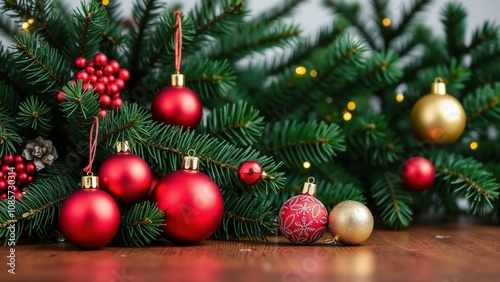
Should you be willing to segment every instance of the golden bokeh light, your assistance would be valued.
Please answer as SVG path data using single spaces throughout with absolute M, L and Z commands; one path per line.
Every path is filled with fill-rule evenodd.
M 471 150 L 475 150 L 477 149 L 479 145 L 478 142 L 474 141 L 473 140 L 470 144 L 470 148 Z
M 385 27 L 389 27 L 391 24 L 391 19 L 386 17 L 387 18 L 382 19 L 382 25 Z
M 348 110 L 352 111 L 356 109 L 356 103 L 352 101 L 348 102 L 347 106 Z
M 346 121 L 350 121 L 352 118 L 352 114 L 349 112 L 345 112 L 343 115 L 343 119 Z
M 396 96 L 396 101 L 400 103 L 404 100 L 404 94 L 400 93 L 399 92 Z
M 311 78 L 312 77 L 316 77 L 317 75 L 317 71 L 315 70 L 311 70 L 310 73 Z
M 307 69 L 306 68 L 302 66 L 298 66 L 295 70 L 296 74 L 300 75 L 304 75 L 307 71 Z
M 309 162 L 305 161 L 304 163 L 303 161 L 303 166 L 305 169 L 309 169 L 311 165 Z

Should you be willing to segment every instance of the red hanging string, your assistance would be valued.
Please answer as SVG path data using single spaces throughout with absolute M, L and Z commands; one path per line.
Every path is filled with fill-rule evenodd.
M 82 170 L 84 171 L 89 175 L 93 174 L 92 173 L 92 165 L 95 157 L 98 141 L 99 120 L 97 116 L 94 116 L 94 119 L 92 125 L 91 124 L 90 134 L 89 147 L 90 145 L 89 152 L 89 164 Z M 95 138 L 93 138 L 94 132 L 95 130 Z
M 182 52 L 182 29 L 181 16 L 181 12 L 177 10 L 174 14 L 176 15 L 176 22 L 177 26 L 175 38 L 175 70 L 177 74 L 180 73 L 180 68 Z

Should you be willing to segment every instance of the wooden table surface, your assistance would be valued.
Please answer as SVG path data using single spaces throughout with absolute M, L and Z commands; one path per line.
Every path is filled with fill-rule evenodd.
M 453 282 L 476 281 L 500 281 L 500 226 L 456 222 L 448 223 L 418 224 L 404 231 L 393 231 L 377 229 L 363 246 L 336 246 L 320 242 L 307 246 L 293 245 L 280 236 L 270 237 L 268 243 L 208 240 L 196 246 L 174 246 L 163 240 L 154 246 L 135 248 L 108 247 L 97 251 L 81 251 L 66 243 L 34 244 L 21 244 L 16 246 L 16 275 L 9 274 L 6 266 L 8 251 L 6 247 L 1 248 L 0 281 L 103 281 L 107 282 L 170 281 L 281 281 L 285 282 L 318 281 L 420 281 Z M 329 236 L 324 236 L 320 241 L 324 241 Z

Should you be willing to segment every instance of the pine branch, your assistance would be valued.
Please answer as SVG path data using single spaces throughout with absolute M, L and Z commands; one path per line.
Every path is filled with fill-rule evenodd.
M 126 208 L 121 217 L 121 224 L 117 234 L 114 240 L 121 246 L 131 247 L 132 246 L 138 247 L 150 244 L 152 242 L 159 237 L 162 232 L 160 226 L 164 225 L 163 220 L 164 213 L 156 207 L 157 205 L 145 200 L 144 202 L 135 204 L 132 206 Z
M 327 210 L 331 210 L 334 206 L 343 201 L 347 200 L 351 200 L 360 202 L 366 204 L 366 198 L 362 193 L 355 185 L 351 184 L 340 184 L 334 185 L 330 183 L 325 184 L 327 185 L 322 185 L 317 191 L 316 197 L 326 206 Z
M 77 57 L 84 57 L 90 60 L 99 50 L 99 46 L 103 38 L 101 35 L 102 31 L 107 24 L 107 15 L 105 10 L 98 2 L 92 2 L 89 7 L 88 5 L 82 2 L 82 6 L 73 13 L 73 31 L 70 35 L 70 39 L 64 49 L 65 57 L 70 61 L 74 60 Z
M 37 135 L 48 136 L 52 128 L 52 117 L 51 110 L 44 102 L 39 102 L 38 97 L 34 96 L 30 96 L 27 100 L 20 104 L 19 108 L 19 112 L 16 118 L 17 122 L 20 126 L 30 130 L 37 131 Z
M 463 53 L 462 53 L 465 48 L 465 22 L 467 15 L 466 11 L 462 4 L 456 3 L 448 3 L 444 8 L 441 13 L 441 21 L 445 28 L 446 40 L 447 45 L 446 46 L 451 56 L 458 59 L 462 57 Z
M 17 51 L 14 53 L 16 65 L 20 75 L 24 77 L 26 82 L 36 88 L 39 92 L 51 93 L 51 98 L 69 79 L 70 74 L 66 71 L 70 68 L 68 62 L 59 54 L 57 50 L 45 44 L 42 44 L 41 39 L 37 36 L 27 35 L 20 38 L 15 38 Z
M 15 92 L 14 88 L 10 86 L 5 84 L 0 80 L 0 112 L 4 111 L 5 113 L 10 115 L 11 116 L 15 115 L 20 101 L 19 102 L 19 97 L 17 93 Z
M 70 194 L 78 189 L 78 179 L 76 176 L 75 169 L 68 170 L 65 166 L 51 168 L 59 173 L 46 178 L 38 179 L 28 186 L 28 190 L 21 200 L 16 200 L 15 210 L 12 216 L 6 212 L 8 201 L 0 201 L 0 237 L 5 237 L 8 231 L 7 227 L 14 225 L 21 230 L 16 240 L 17 241 L 22 233 L 27 232 L 28 235 L 43 239 L 48 239 L 53 236 L 57 225 L 57 216 L 63 200 L 67 198 Z M 61 171 L 67 172 L 60 175 Z
M 5 112 L 0 109 L 0 156 L 3 156 L 7 154 L 11 154 L 15 153 L 22 142 L 22 139 L 17 132 L 18 132 L 16 125 L 15 119 Z
M 235 85 L 236 77 L 234 71 L 228 61 L 196 60 L 198 61 L 187 61 L 184 65 L 184 72 L 186 76 L 186 84 L 202 98 L 225 98 L 230 94 Z
M 392 32 L 388 35 L 387 40 L 390 44 L 396 38 L 404 34 L 412 25 L 416 20 L 419 14 L 423 12 L 433 1 L 431 0 L 415 0 L 411 2 L 409 7 L 403 7 L 399 23 L 396 28 L 392 30 Z
M 283 48 L 289 46 L 291 46 L 299 34 L 299 29 L 297 25 L 285 24 L 280 22 L 278 24 L 266 27 L 262 27 L 257 30 L 252 30 L 256 28 L 249 25 L 246 25 L 240 29 L 237 33 L 232 33 L 228 35 L 221 37 L 202 52 L 197 55 L 201 58 L 208 58 L 214 60 L 229 59 L 227 60 L 235 61 L 255 52 L 263 52 L 269 48 Z
M 193 149 L 201 162 L 201 171 L 205 173 L 221 187 L 228 189 L 247 191 L 259 194 L 267 194 L 269 190 L 275 192 L 282 187 L 284 182 L 283 173 L 277 171 L 281 164 L 276 164 L 270 157 L 260 156 L 259 152 L 249 147 L 244 149 L 207 135 L 201 135 L 188 131 L 184 132 L 181 128 L 163 125 L 152 121 L 151 114 L 137 107 L 137 104 L 124 103 L 118 111 L 110 113 L 101 123 L 101 133 L 103 137 L 100 141 L 104 146 L 109 148 L 114 147 L 117 141 L 128 140 L 135 140 L 132 144 L 132 151 L 143 158 L 149 163 L 154 163 L 159 171 L 164 173 L 177 170 L 182 162 L 182 157 L 187 155 L 188 150 Z M 237 171 L 240 164 L 247 160 L 254 160 L 260 163 L 268 175 L 272 176 L 253 186 L 245 186 L 238 180 Z
M 88 135 L 93 116 L 97 116 L 99 111 L 99 103 L 97 97 L 93 90 L 87 91 L 82 90 L 82 81 L 78 79 L 74 85 L 71 81 L 61 89 L 67 94 L 63 95 L 67 102 L 62 102 L 60 106 L 69 124 L 70 133 L 69 138 L 73 144 L 77 144 L 79 149 L 88 148 L 85 146 L 80 146 L 83 140 L 87 140 Z
M 376 115 L 372 113 L 368 113 L 364 115 L 356 116 L 350 121 L 345 123 L 344 130 L 348 147 L 348 151 L 352 153 L 354 157 L 361 157 L 365 163 L 368 163 L 374 166 L 385 166 L 401 159 L 403 148 L 399 138 L 390 130 L 387 122 L 382 115 Z
M 465 52 L 469 52 L 476 49 L 481 48 L 481 46 L 497 42 L 499 38 L 500 26 L 491 22 L 487 21 L 483 23 L 482 29 L 478 28 L 474 31 L 470 44 L 466 48 Z
M 364 21 L 362 16 L 360 15 L 361 11 L 361 5 L 358 3 L 349 4 L 344 1 L 340 0 L 323 0 L 322 3 L 324 7 L 331 9 L 333 13 L 339 15 L 344 18 L 353 25 L 367 43 L 369 45 L 370 49 L 377 50 L 376 41 L 374 37 L 374 32 L 368 29 L 368 24 Z
M 190 44 L 186 49 L 186 54 L 196 53 L 199 49 L 202 46 L 213 37 L 217 38 L 219 36 L 235 32 L 238 27 L 238 25 L 244 22 L 244 17 L 247 12 L 245 8 L 245 3 L 238 0 L 218 0 L 214 1 L 208 1 L 200 2 L 189 12 L 188 17 L 193 20 L 195 32 L 193 44 Z
M 131 73 L 137 73 L 140 69 L 139 62 L 143 49 L 143 41 L 148 39 L 154 22 L 162 11 L 165 4 L 157 0 L 139 0 L 134 4 L 132 17 L 133 17 L 135 24 L 130 32 L 131 36 L 130 54 L 129 58 L 130 58 Z
M 255 27 L 263 26 L 267 26 L 288 16 L 294 12 L 300 4 L 306 2 L 306 0 L 285 0 L 284 3 L 280 3 L 270 8 L 258 15 L 254 17 L 249 21 L 245 24 Z
M 306 161 L 317 164 L 329 161 L 338 151 L 345 151 L 344 138 L 338 125 L 334 124 L 327 124 L 323 122 L 310 121 L 308 122 L 299 122 L 295 120 L 284 120 L 267 126 L 263 135 L 265 137 L 261 142 L 260 151 L 264 153 L 271 153 L 277 156 L 278 159 L 284 162 L 287 168 L 294 168 L 301 167 L 304 161 Z
M 385 224 L 394 229 L 402 229 L 408 227 L 413 217 L 412 207 L 413 203 L 412 195 L 410 193 L 404 186 L 403 188 L 399 175 L 387 171 L 377 177 L 378 179 L 373 184 L 370 189 L 371 194 L 375 202 L 375 204 Z
M 120 7 L 121 1 L 109 1 L 107 5 L 105 6 L 104 7 L 110 20 L 116 23 L 120 23 L 121 21 L 121 14 Z M 102 5 L 102 0 L 93 0 L 94 2 L 101 3 Z
M 241 240 L 242 237 L 257 241 L 266 241 L 265 233 L 274 233 L 276 229 L 274 225 L 274 221 L 276 214 L 276 210 L 270 202 L 260 198 L 247 195 L 243 197 L 235 193 L 223 193 L 224 199 L 224 215 L 221 224 L 215 233 L 215 237 L 229 239 L 233 237 Z
M 496 121 L 500 120 L 500 107 L 499 103 L 500 95 L 500 83 L 496 83 L 493 87 L 489 85 L 479 88 L 471 95 L 467 95 L 463 103 L 467 118 L 467 127 L 476 130 L 487 127 Z
M 434 166 L 436 171 L 436 178 L 441 178 L 448 186 L 453 187 L 454 192 L 470 200 L 469 211 L 475 214 L 484 215 L 487 209 L 492 208 L 492 203 L 499 197 L 500 186 L 490 172 L 484 170 L 481 163 L 471 158 L 466 158 L 456 154 L 451 154 L 441 151 L 432 155 L 430 159 Z
M 265 125 L 263 117 L 259 116 L 259 111 L 240 100 L 237 104 L 228 104 L 221 108 L 213 109 L 210 114 L 206 118 L 206 126 L 200 131 L 202 133 L 217 137 L 225 141 L 248 146 L 256 143 L 258 139 L 262 134 Z

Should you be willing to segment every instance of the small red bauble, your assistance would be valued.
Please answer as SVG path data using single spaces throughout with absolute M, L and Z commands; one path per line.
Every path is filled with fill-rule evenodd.
M 104 161 L 99 169 L 100 187 L 103 191 L 108 192 L 118 203 L 127 205 L 139 202 L 145 198 L 149 191 L 152 179 L 152 173 L 147 163 L 140 157 L 130 152 L 128 142 L 122 143 L 118 141 L 117 148 L 117 153 L 113 155 Z
M 100 76 L 97 81 L 104 84 L 106 87 L 109 82 L 109 78 L 106 76 Z
M 130 79 L 130 72 L 126 69 L 120 69 L 120 71 L 118 73 L 118 78 L 122 79 L 122 80 L 126 81 Z
M 111 82 L 106 85 L 106 93 L 110 95 L 111 96 L 112 96 L 119 92 L 119 89 L 117 85 L 113 83 L 112 84 Z
M 102 95 L 99 97 L 99 101 L 101 108 L 105 109 L 106 108 L 110 106 L 112 102 L 112 99 L 107 95 Z
M 186 156 L 183 161 L 183 169 L 172 172 L 163 177 L 156 186 L 151 197 L 152 202 L 158 203 L 158 208 L 164 212 L 165 225 L 161 227 L 163 229 L 165 238 L 173 242 L 181 244 L 194 244 L 202 241 L 210 237 L 218 227 L 221 222 L 223 216 L 224 208 L 223 198 L 216 183 L 206 175 L 198 170 L 198 158 L 191 156 Z
M 404 163 L 400 174 L 403 185 L 409 189 L 413 191 L 422 191 L 427 189 L 431 187 L 434 181 L 435 177 L 435 170 L 431 162 L 425 158 L 421 157 L 414 157 L 409 159 Z
M 17 155 L 16 157 L 15 155 L 15 163 L 24 163 L 25 161 L 25 160 L 21 155 Z
M 99 110 L 98 116 L 101 118 L 105 118 L 107 115 L 107 111 L 106 109 L 103 109 Z
M 120 70 L 120 66 L 119 62 L 118 62 L 115 60 L 110 60 L 108 64 L 108 65 L 112 67 L 112 73 L 118 73 Z
M 105 84 L 101 82 L 97 82 L 96 84 L 95 82 L 94 88 L 96 92 L 100 94 L 104 94 L 106 90 L 106 86 Z
M 120 90 L 124 89 L 125 85 L 125 82 L 121 79 L 120 78 L 116 78 L 113 82 L 118 88 Z
M 78 247 L 88 249 L 94 249 L 103 247 L 111 241 L 118 231 L 120 224 L 120 212 L 118 206 L 111 196 L 98 188 L 98 177 L 94 176 L 82 177 L 82 189 L 78 190 L 70 195 L 62 204 L 59 215 L 59 224 L 63 235 L 69 242 Z
M 9 186 L 6 180 L 0 179 L 0 192 L 2 192 L 2 193 L 6 191 L 7 191 L 8 186 Z
M 103 69 L 103 73 L 108 76 L 111 76 L 112 75 L 114 70 L 112 66 L 108 64 L 109 65 L 106 65 Z
M 56 94 L 56 100 L 58 103 L 62 103 L 68 101 L 64 98 L 65 92 L 61 91 L 60 91 Z
M 100 69 L 99 69 L 95 71 L 95 75 L 98 77 L 104 76 L 103 75 L 103 71 Z
M 279 212 L 278 222 L 283 236 L 290 241 L 299 244 L 309 244 L 318 240 L 323 234 L 326 228 L 328 221 L 328 213 L 326 207 L 315 197 L 316 185 L 311 182 L 306 182 L 303 187 L 302 194 L 292 197 L 283 204 Z
M 111 104 L 111 105 L 113 109 L 117 109 L 120 108 L 123 103 L 123 100 L 122 99 L 118 97 L 119 98 L 114 98 Z
M 8 165 L 9 165 L 14 163 L 16 159 L 14 155 L 10 154 L 9 155 L 5 155 L 3 158 L 3 162 Z
M 83 71 L 79 71 L 76 75 L 75 78 L 78 80 L 82 80 L 83 82 L 87 82 L 89 79 L 89 74 L 87 72 Z
M 17 163 L 15 166 L 17 172 L 23 172 L 26 168 L 24 163 Z
M 178 86 L 170 86 L 163 89 L 154 97 L 151 106 L 152 115 L 155 120 L 170 125 L 177 126 L 181 126 L 185 129 L 189 128 L 194 129 L 197 127 L 201 119 L 203 107 L 200 98 L 190 89 L 184 86 L 176 85 Z
M 239 166 L 238 171 L 238 177 L 241 182 L 247 185 L 253 185 L 261 181 L 264 172 L 262 167 L 261 164 L 255 161 L 245 161 Z
M 36 172 L 36 165 L 32 162 L 30 162 L 26 164 L 25 168 L 27 173 L 30 174 L 34 174 L 32 173 Z
M 83 69 L 87 66 L 87 62 L 86 58 L 82 57 L 77 57 L 74 62 L 75 67 L 79 69 Z
M 86 72 L 90 75 L 94 75 L 96 70 L 95 69 L 93 66 L 87 66 L 85 69 Z
M 103 53 L 99 53 L 95 55 L 93 60 L 96 66 L 101 67 L 105 67 L 107 65 L 108 61 L 108 60 L 107 56 Z
M 95 84 L 97 82 L 98 78 L 95 74 L 90 74 L 89 77 L 89 82 L 92 82 L 90 83 Z
M 18 180 L 24 183 L 26 183 L 28 179 L 29 176 L 28 175 L 26 172 L 20 172 L 18 175 Z

